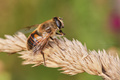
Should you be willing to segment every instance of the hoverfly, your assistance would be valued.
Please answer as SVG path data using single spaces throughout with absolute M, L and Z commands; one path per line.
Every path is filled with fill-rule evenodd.
M 61 28 L 64 28 L 64 24 L 62 18 L 58 17 L 54 17 L 50 20 L 48 20 L 40 24 L 35 25 L 33 26 L 27 27 L 28 29 L 35 28 L 36 28 L 29 36 L 27 40 L 27 48 L 28 50 L 32 50 L 34 55 L 39 54 L 37 53 L 41 53 L 43 56 L 44 65 L 47 65 L 45 63 L 45 59 L 43 51 L 42 51 L 46 45 L 47 45 L 49 40 L 51 39 L 51 40 L 55 41 L 53 37 L 56 35 L 66 35 L 62 32 Z M 59 31 L 59 33 L 56 32 Z

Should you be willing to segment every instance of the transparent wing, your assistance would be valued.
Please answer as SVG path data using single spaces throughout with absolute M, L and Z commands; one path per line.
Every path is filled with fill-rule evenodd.
M 39 43 L 31 50 L 33 50 L 33 54 L 36 54 L 41 53 L 41 52 L 47 43 L 50 37 L 50 33 L 48 34 L 47 32 L 43 37 L 39 39 Z
M 41 24 L 38 24 L 30 26 L 24 28 L 17 31 L 16 33 L 21 32 L 25 34 L 28 33 L 32 32 Z

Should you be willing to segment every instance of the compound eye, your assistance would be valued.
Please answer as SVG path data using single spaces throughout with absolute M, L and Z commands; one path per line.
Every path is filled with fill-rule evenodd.
M 60 30 L 61 26 L 61 25 L 59 21 L 56 21 L 56 24 Z
M 61 29 L 61 22 L 59 21 L 57 17 L 54 17 L 55 22 L 58 28 Z

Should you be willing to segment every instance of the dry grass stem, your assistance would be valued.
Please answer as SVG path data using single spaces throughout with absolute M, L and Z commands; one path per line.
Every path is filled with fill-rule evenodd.
M 114 57 L 111 55 L 107 54 L 105 50 L 96 52 L 96 51 L 92 50 L 94 51 L 87 50 L 86 46 L 81 44 L 82 43 L 77 40 L 75 40 L 71 41 L 64 37 L 64 38 L 57 39 L 59 44 L 58 43 L 59 47 L 53 42 L 51 41 L 49 42 L 52 47 L 48 46 L 43 50 L 45 54 L 46 64 L 47 67 L 53 67 L 53 68 L 57 67 L 61 67 L 61 69 L 58 69 L 63 71 L 62 73 L 73 75 L 84 72 L 86 72 L 90 74 L 95 75 L 101 76 L 106 80 L 120 80 L 120 60 L 118 56 Z M 20 57 L 25 60 L 23 63 L 23 65 L 31 64 L 35 64 L 32 66 L 38 66 L 42 64 L 43 64 L 43 58 L 41 54 L 38 54 L 34 56 L 32 55 L 32 51 L 27 51 L 26 46 L 26 42 L 27 38 L 26 37 L 23 33 L 19 32 L 18 34 L 13 36 L 13 37 L 9 35 L 5 35 L 6 39 L 4 39 L 0 38 L 0 52 L 15 53 L 21 54 L 20 55 Z

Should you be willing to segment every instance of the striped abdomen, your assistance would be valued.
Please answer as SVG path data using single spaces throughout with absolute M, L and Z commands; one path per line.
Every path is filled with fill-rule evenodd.
M 27 42 L 27 46 L 28 50 L 33 49 L 33 47 L 35 47 L 39 42 L 39 38 L 40 38 L 42 37 L 38 34 L 37 30 L 33 31 L 29 36 Z

